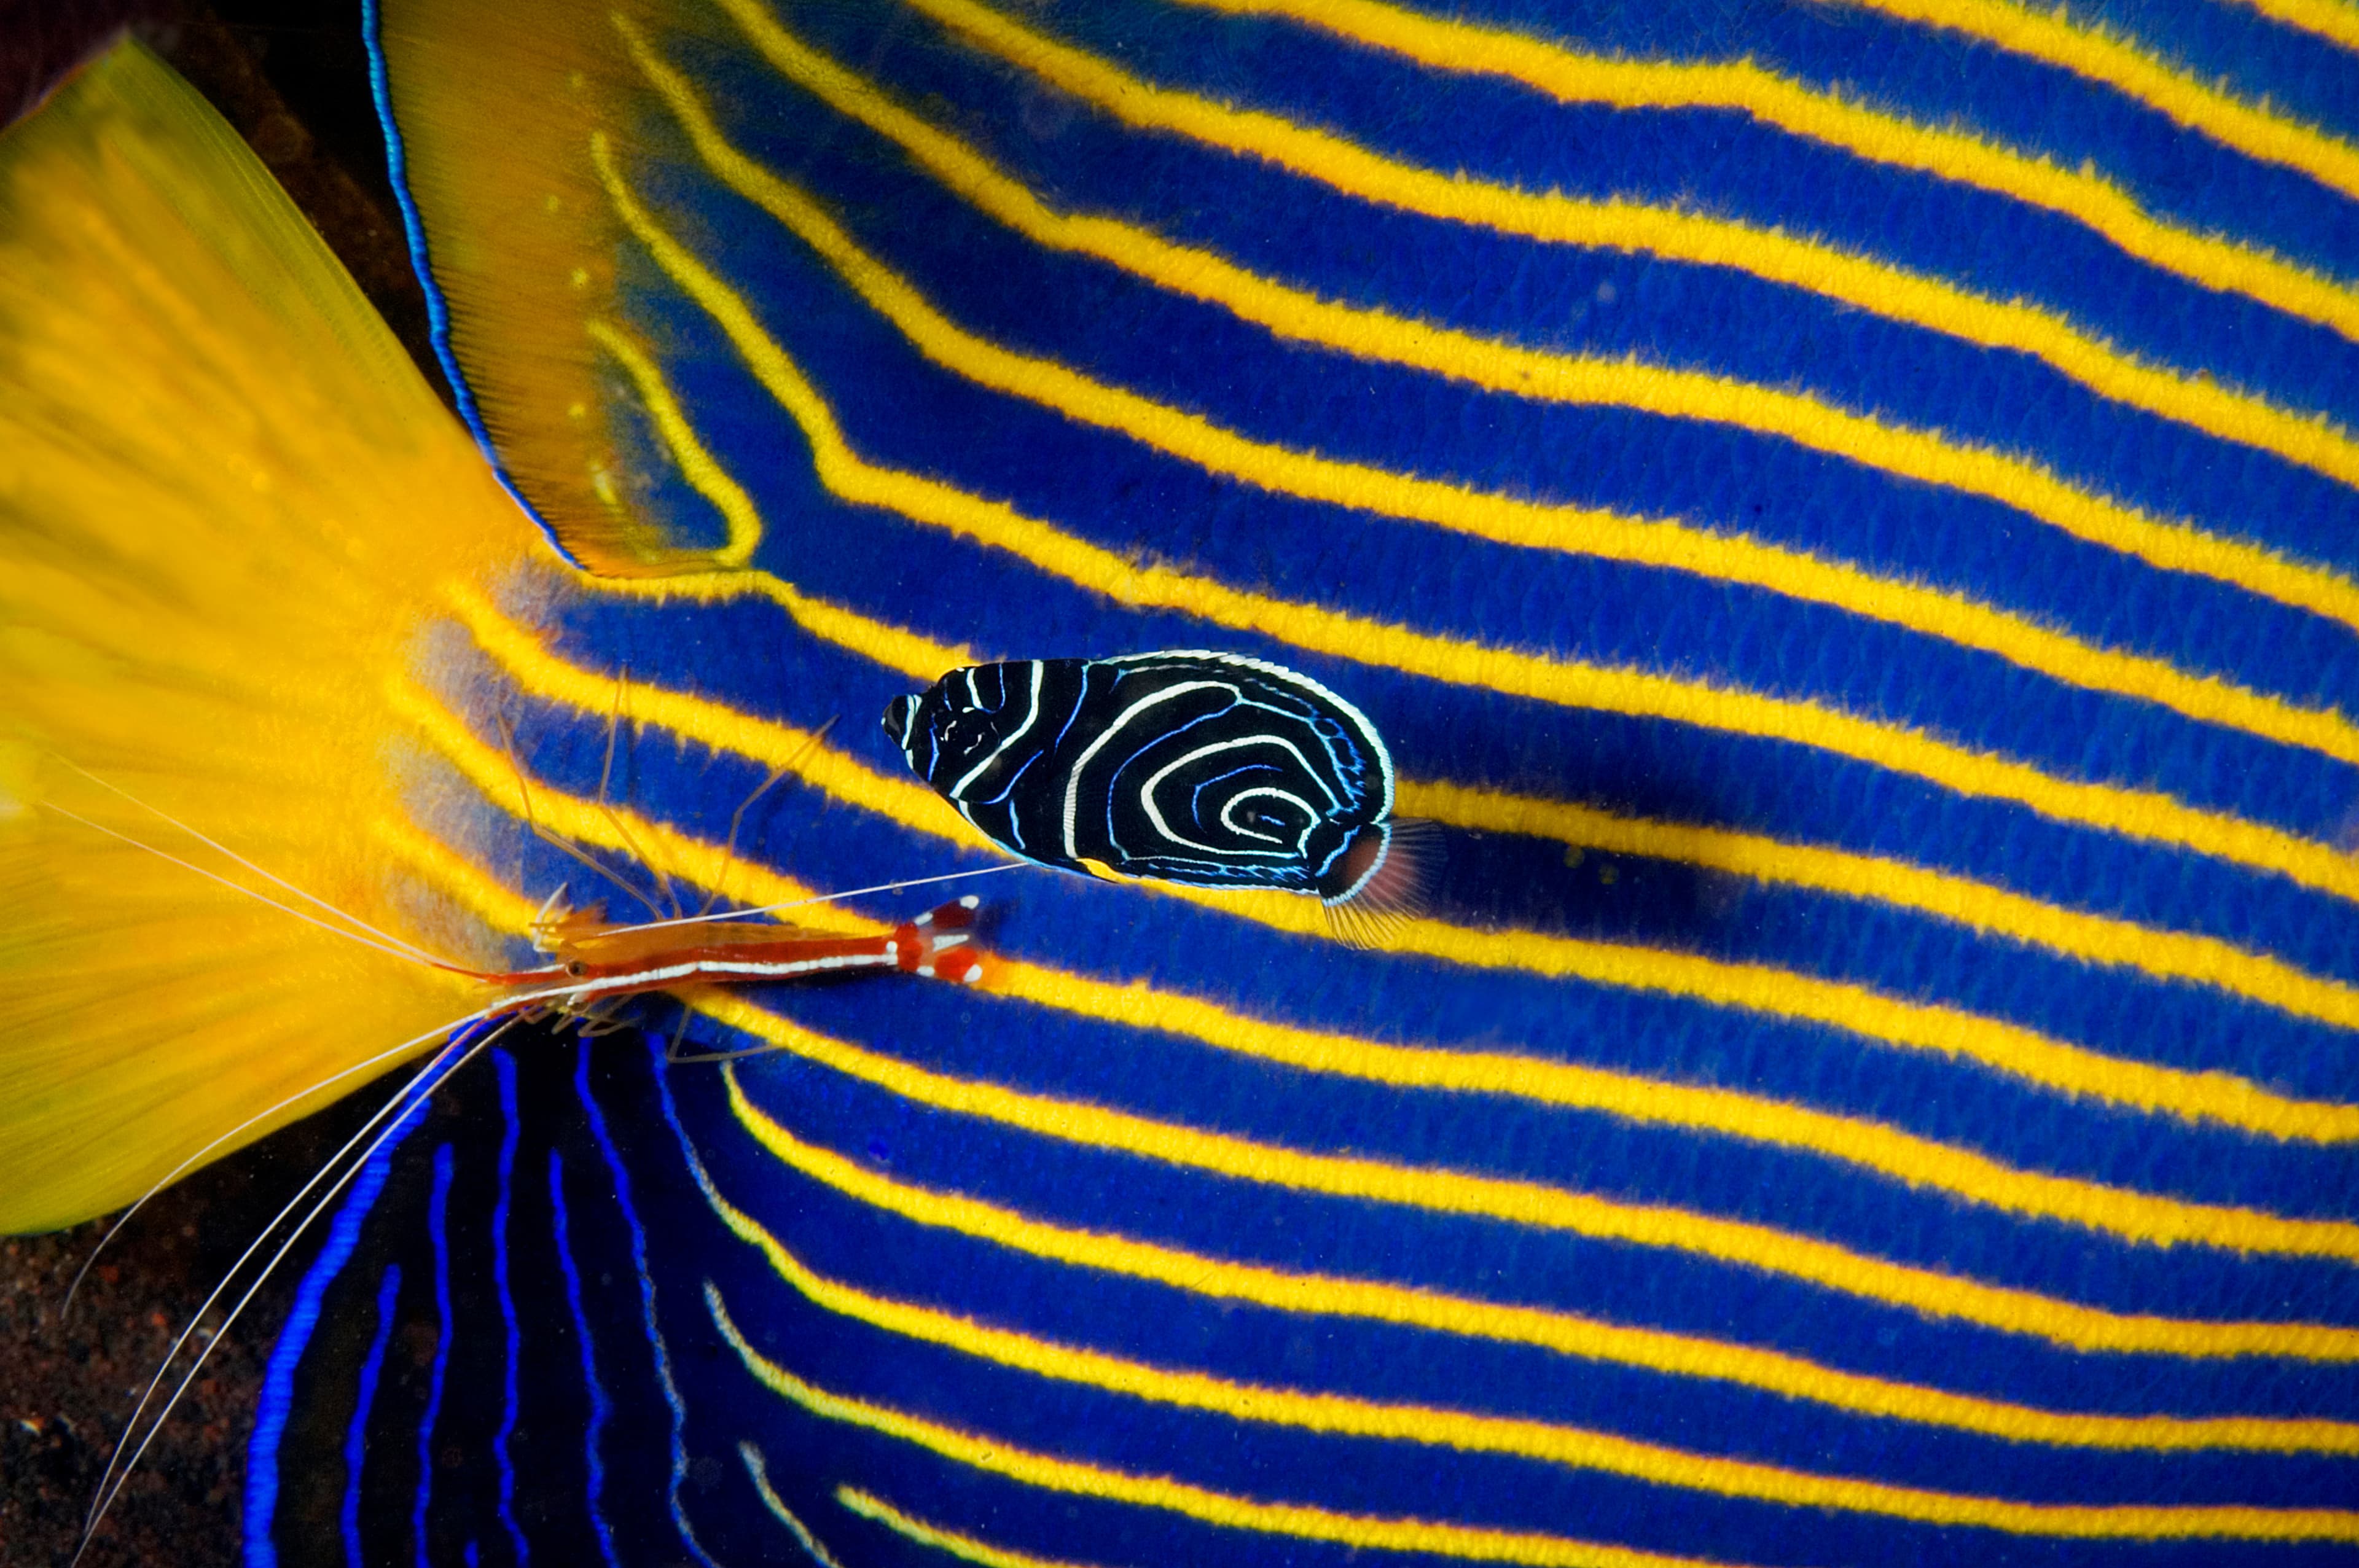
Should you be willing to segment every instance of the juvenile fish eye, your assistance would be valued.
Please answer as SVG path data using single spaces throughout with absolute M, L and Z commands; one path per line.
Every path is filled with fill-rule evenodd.
M 1359 917 L 1403 914 L 1416 905 L 1420 875 L 1392 814 L 1394 766 L 1382 737 L 1359 708 L 1310 677 L 1262 660 L 1190 649 L 1098 659 L 1044 659 L 975 665 L 948 672 L 925 692 L 894 698 L 882 721 L 914 771 L 1003 849 L 1036 863 L 1102 876 L 1151 878 L 1202 887 L 1274 889 L 1316 896 L 1346 917 L 1338 929 L 1353 937 Z

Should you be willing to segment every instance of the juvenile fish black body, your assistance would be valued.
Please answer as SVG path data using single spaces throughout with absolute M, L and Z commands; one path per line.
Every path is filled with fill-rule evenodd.
M 883 721 L 913 769 L 980 829 L 1012 853 L 1048 866 L 1211 887 L 1275 889 L 1316 895 L 1332 906 L 1363 897 L 1378 882 L 1393 847 L 1394 766 L 1377 730 L 1355 707 L 1309 676 L 1262 661 L 1208 651 L 1166 651 L 1104 659 L 1046 659 L 976 665 L 949 672 L 924 693 L 895 698 Z

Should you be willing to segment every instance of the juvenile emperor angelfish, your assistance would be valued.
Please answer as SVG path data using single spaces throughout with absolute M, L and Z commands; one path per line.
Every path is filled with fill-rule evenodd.
M 1310 676 L 1260 660 L 1205 651 L 1166 651 L 1099 660 L 1051 658 L 953 669 L 923 693 L 895 698 L 882 720 L 915 771 L 977 827 L 1010 852 L 1038 863 L 1102 875 L 1161 879 L 1201 887 L 1275 889 L 1318 896 L 1332 908 L 1383 916 L 1413 904 L 1419 879 L 1391 815 L 1396 784 L 1391 758 L 1378 732 L 1358 708 Z

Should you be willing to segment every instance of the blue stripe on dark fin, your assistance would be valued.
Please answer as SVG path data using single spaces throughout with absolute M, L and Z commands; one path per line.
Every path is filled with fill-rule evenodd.
M 361 1527 L 362 1477 L 365 1470 L 367 1436 L 375 1412 L 375 1397 L 397 1318 L 401 1276 L 398 1264 L 386 1267 L 376 1303 L 375 1333 L 360 1368 L 355 1404 L 344 1443 L 345 1493 L 341 1520 L 348 1565 L 363 1562 Z M 255 1518 L 254 1510 L 249 1510 L 249 1521 Z M 268 1524 L 266 1513 L 261 1522 Z
M 590 1044 L 524 1034 L 492 1049 L 493 1062 L 443 1084 L 421 1119 L 429 1136 L 413 1138 L 380 1174 L 373 1205 L 342 1211 L 340 1242 L 308 1272 L 300 1292 L 318 1306 L 319 1331 L 282 1339 L 270 1440 L 254 1450 L 254 1533 L 277 1563 L 422 1561 L 606 1563 L 620 1568 L 694 1557 L 686 1509 L 704 1497 L 703 1454 L 682 1449 L 639 1267 L 641 1252 L 658 1244 L 624 1197 L 655 1183 L 666 1233 L 682 1235 L 677 1146 L 649 1091 L 647 1045 L 627 1033 Z M 315 1462 L 319 1452 L 356 1454 L 359 1466 L 342 1473 Z M 509 1445 L 513 1490 L 496 1460 L 500 1443 Z M 279 1431 L 318 1435 L 295 1447 L 277 1438 Z

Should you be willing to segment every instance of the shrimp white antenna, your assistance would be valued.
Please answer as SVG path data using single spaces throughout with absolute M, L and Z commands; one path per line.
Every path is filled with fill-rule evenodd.
M 270 1236 L 353 1148 L 404 1105 L 416 1083 L 424 1079 L 430 1088 L 439 1080 L 435 1070 L 456 1045 L 445 1044 L 411 1082 L 403 1086 L 336 1151 L 272 1218 L 229 1269 L 172 1344 L 129 1418 L 99 1484 L 104 1489 L 129 1436 L 175 1359 L 214 1305 L 250 1260 L 267 1242 Z M 396 1050 L 408 1048 L 439 1033 L 447 1033 L 480 1021 L 501 1010 L 486 1009 L 416 1037 Z M 103 1514 L 103 1500 L 96 1508 Z
M 742 910 L 721 912 L 611 928 L 604 934 L 609 935 L 701 924 L 727 922 L 879 892 L 892 892 L 1032 868 L 1029 862 L 1013 861 L 1004 865 L 907 880 L 812 895 L 803 899 Z
M 328 1088 L 344 1079 L 405 1054 L 427 1041 L 451 1033 L 472 1020 L 463 1019 L 455 1023 L 445 1023 L 357 1063 L 288 1096 L 206 1143 L 158 1180 L 136 1201 L 117 1217 L 78 1271 L 66 1293 L 60 1313 L 60 1323 L 71 1313 L 77 1292 L 103 1251 L 147 1202 L 221 1146 L 263 1120 Z
M 453 1037 L 316 1170 L 238 1256 L 182 1328 L 145 1388 L 107 1461 L 71 1563 L 78 1563 L 114 1501 L 218 1345 L 305 1233 L 432 1090 L 544 1002 L 580 998 L 581 987 L 562 982 L 509 996 L 381 1052 L 281 1098 L 194 1152 L 152 1185 L 110 1226 L 71 1282 L 60 1314 L 61 1321 L 102 1251 L 154 1195 L 219 1148 L 264 1119 L 433 1039 L 497 1018 L 500 1022 L 452 1060 L 462 1043 Z M 94 773 L 60 758 L 64 766 L 217 853 L 232 863 L 333 919 L 327 920 L 152 844 L 48 801 L 39 803 L 55 814 L 321 930 L 405 962 L 481 979 L 508 979 L 454 965 L 331 903 Z M 752 917 L 812 904 L 1023 869 L 1024 861 L 988 868 L 886 882 L 745 910 L 683 916 L 612 930 L 636 932 Z M 311 1203 L 209 1337 L 136 1444 L 131 1442 L 172 1367 L 214 1308 L 308 1198 Z M 564 894 L 560 887 L 541 908 L 544 922 Z M 341 1168 L 340 1173 L 315 1200 L 310 1195 Z
M 380 932 L 339 910 L 333 912 L 349 925 L 340 925 L 318 917 L 142 840 L 83 816 L 50 801 L 38 803 L 42 808 L 158 859 L 306 924 L 358 945 L 408 962 L 440 969 L 464 972 L 409 943 Z M 256 868 L 249 868 L 274 882 L 279 880 Z M 304 897 L 332 910 L 335 908 L 305 893 Z
M 445 1068 L 436 1070 L 458 1043 L 445 1046 L 409 1084 L 406 1084 L 325 1162 L 248 1246 L 176 1339 L 125 1426 L 99 1483 L 100 1490 L 69 1568 L 78 1563 L 113 1503 L 212 1352 L 299 1239 L 400 1126 L 409 1110 L 424 1104 L 436 1088 L 513 1027 L 518 1020 L 510 1017 L 483 1035 Z M 246 1264 L 315 1186 L 342 1162 L 345 1169 L 319 1198 L 265 1264 L 258 1277 L 229 1311 L 125 1460 L 122 1454 L 147 1405 L 185 1344 Z M 501 1010 L 491 1008 L 448 1027 L 463 1028 Z M 365 1138 L 369 1141 L 356 1158 L 345 1159 Z M 421 1081 L 427 1086 L 413 1097 L 411 1090 Z M 391 1114 L 393 1120 L 376 1131 Z
M 494 714 L 494 722 L 500 730 L 508 764 L 518 788 L 526 825 L 534 837 L 609 882 L 651 912 L 669 906 L 678 913 L 678 900 L 669 894 L 669 879 L 664 879 L 665 894 L 661 897 L 642 888 L 618 870 L 600 860 L 586 850 L 540 823 L 533 806 L 532 786 L 518 756 L 515 727 L 505 714 Z M 636 839 L 604 797 L 613 765 L 614 722 L 610 721 L 605 772 L 602 776 L 600 807 L 623 841 L 624 851 L 645 866 L 646 859 Z
M 45 800 L 39 803 L 41 808 L 151 855 L 192 874 L 213 882 L 290 917 L 358 945 L 406 961 L 448 970 L 454 968 L 398 939 L 375 940 L 354 930 L 325 921 L 165 850 Z
M 191 838 L 296 898 L 327 913 L 377 941 L 409 953 L 420 960 L 440 967 L 430 954 L 402 938 L 376 927 L 242 855 L 198 829 L 105 779 L 61 757 L 62 765 Z M 176 859 L 125 835 L 114 834 L 135 846 L 174 860 Z M 225 879 L 214 878 L 227 885 L 260 897 Z M 265 898 L 276 907 L 285 907 Z M 52 806 L 63 815 L 72 816 Z
M 737 843 L 746 813 L 766 794 L 799 765 L 803 756 L 821 745 L 841 718 L 841 714 L 832 716 L 805 739 L 788 757 L 772 767 L 761 784 L 739 803 L 732 816 L 729 832 L 723 849 L 722 862 L 724 868 L 734 862 Z M 698 912 L 701 916 L 710 914 L 723 892 L 719 878 Z
M 124 1439 L 118 1441 L 114 1455 L 119 1456 L 122 1445 L 174 1360 L 204 1317 L 255 1253 L 266 1243 L 269 1236 L 308 1195 L 361 1140 L 401 1105 L 412 1087 L 421 1079 L 428 1082 L 429 1090 L 456 1069 L 457 1064 L 435 1076 L 436 1067 L 456 1044 L 455 1040 L 434 1056 L 418 1076 L 393 1096 L 355 1131 L 344 1146 L 332 1154 L 266 1227 L 224 1275 L 222 1281 L 202 1303 L 171 1346 L 158 1370 L 147 1387 L 126 1426 Z M 495 1039 L 521 1019 L 525 1012 L 540 1001 L 558 1000 L 575 993 L 577 988 L 565 984 L 506 998 L 496 1003 L 438 1026 L 370 1060 L 376 1061 L 411 1048 L 440 1034 L 448 1034 L 506 1013 L 511 1015 L 479 1043 L 477 1047 Z M 336 1080 L 331 1077 L 303 1093 L 310 1093 Z M 115 1458 L 111 1456 L 107 1472 L 112 1473 Z M 472 1048 L 461 1063 L 475 1054 Z M 101 1487 L 106 1484 L 106 1475 L 103 1474 Z

